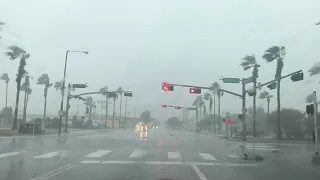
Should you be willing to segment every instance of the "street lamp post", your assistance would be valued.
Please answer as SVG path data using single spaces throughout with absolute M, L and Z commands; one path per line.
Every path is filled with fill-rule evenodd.
M 90 52 L 86 51 L 78 51 L 72 50 L 68 50 L 66 51 L 65 62 L 64 68 L 63 79 L 63 83 L 61 89 L 62 87 L 62 96 L 60 108 L 60 112 L 63 112 L 64 94 L 65 88 L 65 81 L 67 66 L 68 54 L 69 52 L 82 53 L 87 54 Z M 61 132 L 62 116 L 62 115 L 63 114 L 58 114 L 60 115 L 59 124 L 59 129 L 58 133 L 60 136 Z

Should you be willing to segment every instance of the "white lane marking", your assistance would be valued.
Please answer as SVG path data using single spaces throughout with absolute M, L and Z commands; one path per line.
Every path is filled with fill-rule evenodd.
M 247 149 L 261 150 L 272 151 L 278 151 L 282 149 L 277 149 L 265 148 L 261 148 L 251 147 L 247 147 Z
M 251 148 L 273 148 L 270 146 L 259 146 L 253 145 L 249 145 L 244 147 Z
M 85 156 L 83 157 L 87 157 L 98 158 L 103 156 L 106 155 L 112 151 L 104 150 L 99 150 L 97 151 L 96 151 Z
M 238 159 L 241 157 L 237 155 L 226 155 L 231 158 Z
M 50 158 L 56 156 L 57 156 L 61 153 L 59 152 L 53 152 L 45 154 L 39 156 L 35 156 L 32 158 Z
M 171 159 L 182 159 L 180 153 L 178 152 L 168 152 L 168 158 Z
M 198 176 L 200 180 L 207 180 L 207 179 L 197 166 L 193 164 L 190 164 L 193 169 Z
M 203 159 L 208 160 L 218 160 L 214 158 L 214 157 L 207 153 L 199 153 L 199 154 Z
M 17 155 L 20 153 L 18 152 L 8 152 L 10 153 L 6 153 L 0 154 L 0 158 L 3 158 L 11 156 Z
M 63 166 L 51 171 L 45 173 L 34 178 L 33 178 L 29 180 L 45 180 L 59 173 L 69 169 L 76 166 L 76 165 L 69 164 L 64 166 Z
M 84 160 L 79 163 L 84 164 L 137 164 L 156 165 L 189 165 L 193 164 L 194 165 L 219 166 L 257 166 L 260 164 L 237 164 L 219 163 L 215 163 L 197 162 L 184 162 L 178 161 L 180 162 L 174 161 L 135 161 L 108 161 L 90 160 Z
M 145 155 L 145 152 L 140 150 L 135 150 L 137 151 L 132 152 L 129 157 L 132 158 L 136 158 L 141 157 Z

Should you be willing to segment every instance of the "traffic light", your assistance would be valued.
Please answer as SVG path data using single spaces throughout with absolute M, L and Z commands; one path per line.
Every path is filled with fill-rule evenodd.
M 274 89 L 277 87 L 277 83 L 275 82 L 272 83 L 266 86 L 271 90 Z
M 238 114 L 238 118 L 242 121 L 244 118 L 243 114 Z
M 199 88 L 190 88 L 190 93 L 197 94 L 201 94 L 201 89 Z
M 168 106 L 166 105 L 161 105 L 161 108 L 166 108 Z
M 314 113 L 314 105 L 312 104 L 308 105 L 306 107 L 306 113 L 309 115 L 313 115 Z
M 303 72 L 299 72 L 301 73 L 297 73 L 291 76 L 291 80 L 294 82 L 303 80 L 304 79 L 303 74 Z
M 177 106 L 173 107 L 176 109 L 180 109 L 182 107 Z
M 168 92 L 169 91 L 173 91 L 174 90 L 174 86 L 172 85 L 167 84 L 169 83 L 163 82 L 162 85 L 162 90 Z

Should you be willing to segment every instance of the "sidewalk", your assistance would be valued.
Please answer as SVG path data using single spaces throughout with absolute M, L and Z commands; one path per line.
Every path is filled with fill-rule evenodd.
M 277 143 L 294 144 L 313 144 L 313 141 L 309 141 L 305 140 L 306 141 L 298 140 L 292 140 L 288 139 L 282 140 L 278 140 L 274 137 L 272 136 L 258 137 L 254 138 L 251 136 L 247 136 L 247 138 L 245 142 L 250 143 Z M 229 137 L 224 136 L 220 136 L 219 138 L 224 139 L 229 141 L 244 142 L 241 138 L 237 138 L 237 139 Z

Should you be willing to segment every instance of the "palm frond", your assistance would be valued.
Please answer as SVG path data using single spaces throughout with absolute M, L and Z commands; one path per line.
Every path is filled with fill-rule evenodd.
M 211 96 L 211 94 L 207 92 L 203 95 L 203 98 L 206 100 L 210 100 Z
M 242 58 L 243 62 L 246 62 L 252 65 L 255 64 L 256 64 L 256 60 L 255 55 L 249 55 L 245 56 L 243 59 Z
M 9 78 L 8 73 L 3 73 L 0 78 L 0 79 L 5 81 L 9 81 Z
M 269 48 L 265 51 L 267 53 L 274 54 L 274 55 L 279 53 L 280 51 L 280 47 L 278 46 L 273 46 Z
M 122 94 L 123 92 L 123 90 L 121 86 L 119 87 L 118 87 L 116 91 L 118 91 L 116 92 Z
M 55 82 L 54 87 L 57 91 L 58 90 L 60 89 L 61 90 L 63 83 L 62 79 L 61 81 Z
M 210 86 L 210 90 L 212 93 L 216 93 L 217 91 L 218 88 L 219 90 L 220 86 L 217 82 L 215 82 Z
M 267 96 L 270 94 L 266 91 L 262 92 L 261 92 L 258 98 L 260 99 L 264 99 L 268 97 Z
M 245 66 L 243 67 L 244 71 L 245 71 L 251 68 L 253 66 Z
M 314 100 L 314 96 L 312 92 L 311 94 L 310 94 L 305 98 L 305 102 L 308 103 L 312 103 Z
M 37 84 L 42 85 L 46 85 L 50 84 L 50 80 L 48 75 L 49 74 L 46 73 L 42 74 L 39 78 L 38 76 L 37 83 Z
M 311 76 L 315 75 L 320 74 L 320 63 L 315 63 L 317 64 L 314 64 L 308 72 L 310 73 L 310 77 Z
M 14 59 L 18 58 L 18 56 L 14 56 L 16 55 L 12 52 L 6 52 L 5 55 L 8 56 L 9 56 L 10 60 L 14 60 Z

